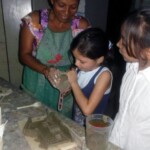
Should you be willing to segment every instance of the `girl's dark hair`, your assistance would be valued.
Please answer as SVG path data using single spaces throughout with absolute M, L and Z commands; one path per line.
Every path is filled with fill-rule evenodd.
M 133 12 L 127 17 L 122 26 L 122 32 L 124 36 L 124 40 L 127 51 L 127 52 L 129 55 L 130 56 L 135 57 L 133 53 L 134 50 L 140 51 L 142 50 L 150 47 L 150 9 L 140 9 L 142 10 L 137 10 Z
M 99 58 L 103 56 L 104 56 L 104 61 L 102 65 L 109 67 L 112 63 L 113 57 L 113 52 L 110 47 L 109 41 L 104 31 L 99 28 L 88 28 L 77 35 L 73 40 L 71 44 L 70 49 L 71 53 L 75 50 L 77 49 L 82 55 L 94 60 L 95 59 Z

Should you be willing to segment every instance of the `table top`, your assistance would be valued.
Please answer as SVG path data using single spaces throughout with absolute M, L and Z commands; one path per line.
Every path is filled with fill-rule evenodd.
M 3 139 L 3 150 L 32 150 L 32 147 L 25 136 L 20 126 L 20 122 L 23 122 L 24 120 L 28 121 L 30 117 L 32 120 L 36 118 L 48 116 L 47 114 L 55 114 L 55 117 L 57 121 L 59 120 L 59 123 L 58 123 L 60 128 L 65 125 L 65 129 L 63 128 L 73 140 L 77 145 L 78 147 L 74 148 L 73 150 L 81 149 L 84 150 L 86 149 L 85 142 L 85 131 L 84 127 L 80 126 L 76 123 L 70 119 L 64 116 L 50 108 L 44 105 L 43 105 L 39 107 L 31 107 L 23 109 L 17 109 L 17 107 L 19 107 L 29 105 L 34 103 L 38 101 L 23 91 L 15 87 L 4 79 L 0 78 L 0 87 L 13 91 L 11 93 L 1 96 L 0 94 L 0 106 L 2 110 L 2 122 L 8 121 L 5 128 Z M 60 138 L 61 134 L 58 135 L 57 138 Z M 54 131 L 53 127 L 50 129 Z M 118 149 L 117 147 L 116 150 Z

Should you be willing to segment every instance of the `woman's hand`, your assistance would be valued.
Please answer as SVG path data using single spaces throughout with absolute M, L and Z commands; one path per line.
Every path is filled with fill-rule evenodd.
M 59 79 L 60 81 L 59 76 L 59 70 L 54 67 L 49 67 L 48 72 L 48 73 L 47 77 L 51 84 L 55 87 L 57 87 L 58 83 L 59 85 Z

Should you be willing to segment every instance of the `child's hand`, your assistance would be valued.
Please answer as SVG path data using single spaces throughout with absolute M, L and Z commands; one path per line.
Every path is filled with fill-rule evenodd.
M 77 81 L 77 73 L 75 69 L 73 68 L 67 72 L 68 80 L 70 84 L 76 83 Z

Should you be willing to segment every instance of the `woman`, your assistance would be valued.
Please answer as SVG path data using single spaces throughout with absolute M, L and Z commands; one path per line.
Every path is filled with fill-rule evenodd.
M 51 0 L 52 9 L 45 9 L 40 11 L 36 11 L 32 12 L 26 16 L 22 20 L 23 22 L 21 27 L 20 38 L 20 54 L 19 52 L 20 61 L 25 65 L 23 75 L 23 79 L 22 88 L 43 103 L 47 105 L 56 110 L 59 96 L 59 91 L 52 87 L 47 79 L 48 73 L 49 75 L 49 70 L 50 66 L 54 66 L 63 71 L 65 71 L 70 67 L 70 62 L 68 56 L 68 50 L 71 42 L 74 35 L 88 27 L 89 25 L 88 21 L 84 17 L 79 17 L 75 15 L 77 11 L 79 3 L 79 0 Z M 69 100 L 72 98 L 71 94 L 65 98 L 64 103 L 64 108 L 62 111 L 63 114 L 71 118 L 72 108 L 72 100 Z

